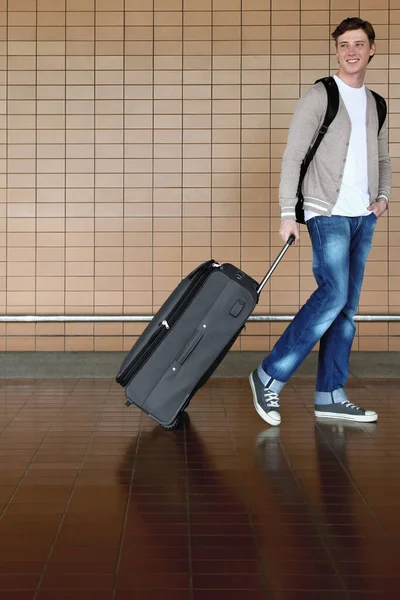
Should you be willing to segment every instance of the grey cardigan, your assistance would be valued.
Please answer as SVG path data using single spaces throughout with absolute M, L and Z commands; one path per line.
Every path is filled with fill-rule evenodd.
M 339 110 L 323 139 L 308 169 L 303 184 L 304 208 L 325 216 L 330 216 L 338 198 L 349 144 L 351 129 L 351 121 L 342 99 L 340 97 Z M 327 94 L 323 83 L 318 83 L 310 88 L 298 102 L 294 113 L 289 131 L 287 145 L 283 156 L 279 192 L 282 219 L 295 219 L 296 196 L 301 164 L 323 121 L 327 106 Z M 376 102 L 370 90 L 366 87 L 367 101 L 366 121 L 367 133 L 368 176 L 371 202 L 377 199 L 389 200 L 391 188 L 391 168 L 387 142 L 387 119 L 378 135 L 378 120 Z

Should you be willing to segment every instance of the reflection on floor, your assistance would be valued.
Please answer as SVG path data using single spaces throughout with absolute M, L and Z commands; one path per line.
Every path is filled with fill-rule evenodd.
M 110 379 L 80 380 L 0 380 L 0 600 L 315 600 L 399 598 L 400 582 L 400 380 L 351 380 L 348 392 L 350 400 L 379 412 L 379 423 L 362 425 L 336 421 L 315 421 L 312 408 L 313 385 L 310 379 L 296 379 L 282 392 L 282 426 L 270 429 L 254 412 L 248 382 L 243 379 L 213 379 L 193 398 L 181 430 L 166 432 L 134 408 L 124 408 L 123 390 Z

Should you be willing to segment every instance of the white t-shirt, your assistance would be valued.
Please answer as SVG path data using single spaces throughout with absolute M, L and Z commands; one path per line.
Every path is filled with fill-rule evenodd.
M 370 204 L 368 177 L 366 126 L 366 107 L 367 101 L 365 87 L 353 88 L 344 83 L 341 79 L 334 75 L 341 96 L 351 121 L 351 132 L 348 151 L 339 196 L 331 214 L 351 217 L 368 215 L 372 214 L 367 208 Z M 318 215 L 312 211 L 305 211 L 305 219 L 307 220 Z

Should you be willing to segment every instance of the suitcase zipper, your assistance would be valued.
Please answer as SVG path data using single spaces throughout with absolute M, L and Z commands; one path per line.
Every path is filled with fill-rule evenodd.
M 146 346 L 131 365 L 118 377 L 118 382 L 121 386 L 125 387 L 142 367 L 173 326 L 178 319 L 194 298 L 214 268 L 220 267 L 219 263 L 210 262 L 207 267 L 195 276 L 184 297 L 175 307 L 168 316 L 168 318 L 164 320 L 159 324 L 159 328 L 149 340 Z

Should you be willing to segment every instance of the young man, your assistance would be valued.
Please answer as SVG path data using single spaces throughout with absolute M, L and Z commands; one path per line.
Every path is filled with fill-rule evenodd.
M 331 35 L 335 41 L 338 70 L 334 77 L 340 92 L 339 109 L 309 167 L 303 183 L 305 217 L 312 244 L 313 258 L 313 271 L 318 287 L 298 313 L 259 367 L 249 376 L 255 407 L 259 415 L 272 426 L 281 423 L 279 393 L 296 369 L 320 341 L 318 372 L 315 397 L 315 415 L 319 417 L 340 418 L 366 422 L 376 421 L 378 416 L 375 411 L 362 409 L 349 402 L 344 389 L 348 375 L 349 356 L 355 333 L 354 316 L 358 306 L 365 266 L 377 220 L 387 209 L 391 185 L 391 170 L 387 144 L 386 121 L 378 134 L 378 116 L 376 102 L 370 90 L 363 85 L 368 64 L 375 53 L 375 32 L 369 22 L 353 17 L 344 20 Z M 317 83 L 299 101 L 290 127 L 287 144 L 283 158 L 279 193 L 282 219 L 280 233 L 285 242 L 292 233 L 298 242 L 299 232 L 295 217 L 296 195 L 301 163 L 322 124 L 327 106 L 327 94 L 323 83 Z

